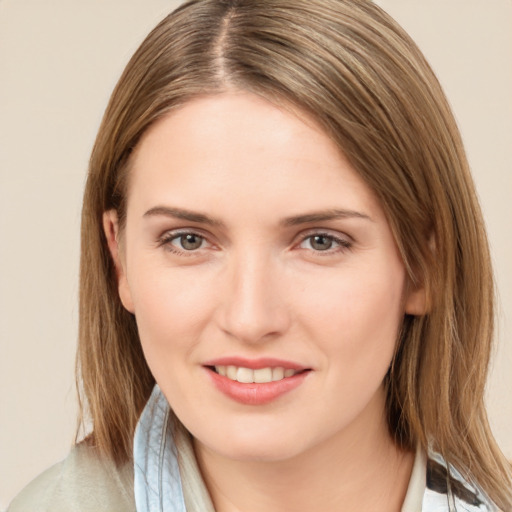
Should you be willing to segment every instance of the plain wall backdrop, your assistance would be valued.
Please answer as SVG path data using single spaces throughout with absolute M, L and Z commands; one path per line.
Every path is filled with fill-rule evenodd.
M 79 235 L 81 200 L 89 153 L 111 91 L 125 64 L 148 31 L 180 2 L 157 0 L 0 0 L 0 510 L 4 509 L 17 492 L 33 477 L 66 455 L 74 439 L 76 404 L 74 384 L 74 356 L 77 336 Z M 500 299 L 497 337 L 500 345 L 495 354 L 488 391 L 488 403 L 492 427 L 505 453 L 512 458 L 512 287 L 512 179 L 510 151 L 512 138 L 512 0 L 378 0 L 378 4 L 394 16 L 415 39 L 441 80 L 461 128 L 487 223 Z

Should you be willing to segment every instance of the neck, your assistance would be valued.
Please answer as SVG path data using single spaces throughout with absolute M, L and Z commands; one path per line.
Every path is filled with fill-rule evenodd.
M 371 427 L 362 430 L 358 423 L 290 459 L 275 461 L 234 460 L 215 453 L 196 440 L 194 446 L 199 466 L 217 512 L 298 512 L 316 510 L 327 512 L 348 512 L 366 510 L 378 510 L 382 512 L 399 512 L 406 493 L 415 455 L 397 448 L 389 434 L 385 419 L 381 413 L 377 421 L 368 423 Z

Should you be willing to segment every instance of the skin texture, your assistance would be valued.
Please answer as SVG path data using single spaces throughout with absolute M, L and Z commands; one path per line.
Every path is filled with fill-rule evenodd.
M 105 230 L 118 272 L 120 296 L 125 307 L 135 314 L 147 363 L 174 411 L 195 438 L 195 451 L 217 511 L 330 510 L 399 510 L 406 491 L 413 455 L 401 453 L 391 441 L 384 418 L 385 396 L 382 383 L 393 356 L 397 334 L 404 313 L 418 313 L 423 306 L 422 290 L 408 292 L 405 271 L 384 213 L 373 192 L 366 186 L 331 140 L 306 115 L 278 108 L 260 97 L 242 92 L 232 92 L 195 99 L 154 124 L 143 137 L 133 156 L 129 185 L 126 228 L 120 233 L 115 212 L 104 213 Z M 310 370 L 298 387 L 264 405 L 246 405 L 230 399 L 214 386 L 205 362 L 221 357 L 276 358 L 292 361 Z M 164 213 L 157 208 L 182 209 L 214 219 L 181 219 Z M 337 218 L 309 219 L 297 217 L 332 210 L 346 212 Z M 195 234 L 193 249 L 184 248 L 182 234 Z

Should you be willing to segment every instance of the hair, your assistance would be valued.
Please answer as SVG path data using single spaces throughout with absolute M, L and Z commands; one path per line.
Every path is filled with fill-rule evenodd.
M 296 108 L 311 115 L 344 153 L 355 170 L 378 197 L 386 213 L 411 284 L 425 287 L 429 312 L 419 316 L 405 315 L 394 359 L 386 379 L 388 425 L 393 438 L 403 449 L 433 448 L 469 478 L 475 480 L 502 509 L 511 509 L 511 468 L 493 439 L 484 405 L 484 391 L 493 337 L 493 278 L 483 220 L 458 129 L 439 83 L 417 46 L 394 20 L 369 0 L 192 0 L 171 13 L 150 33 L 129 62 L 110 99 L 92 152 L 83 205 L 81 243 L 79 344 L 77 366 L 83 420 L 88 409 L 93 427 L 90 439 L 100 451 L 120 464 L 130 459 L 135 425 L 155 383 L 142 352 L 134 316 L 124 309 L 118 295 L 116 274 L 102 227 L 102 213 L 115 208 L 123 227 L 131 154 L 143 134 L 157 120 L 195 97 L 233 90 L 249 91 L 285 108 Z

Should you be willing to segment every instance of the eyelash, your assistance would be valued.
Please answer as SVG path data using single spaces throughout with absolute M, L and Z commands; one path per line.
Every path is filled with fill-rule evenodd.
M 316 237 L 322 237 L 327 239 L 338 246 L 333 249 L 330 248 L 323 251 L 310 248 L 302 248 L 305 250 L 310 250 L 318 255 L 325 256 L 346 252 L 352 248 L 353 243 L 348 240 L 329 233 L 318 231 L 310 232 L 302 237 L 296 247 L 300 247 L 303 243 Z M 173 232 L 165 232 L 158 240 L 158 247 L 163 247 L 170 252 L 182 256 L 195 256 L 200 248 L 193 250 L 179 249 L 172 244 L 173 241 L 187 235 L 192 235 L 201 239 L 205 242 L 207 242 L 207 238 L 203 235 L 195 231 L 175 231 Z
M 309 249 L 305 250 L 311 250 L 317 254 L 322 256 L 326 256 L 331 255 L 338 253 L 342 253 L 352 248 L 352 242 L 348 240 L 334 235 L 329 233 L 323 232 L 313 232 L 303 236 L 299 244 L 299 246 L 308 240 L 311 240 L 315 237 L 320 237 L 328 239 L 331 242 L 338 245 L 334 249 L 330 248 L 323 251 L 319 250 Z
M 158 240 L 158 247 L 163 247 L 170 252 L 182 256 L 194 256 L 197 250 L 188 250 L 184 249 L 180 250 L 172 244 L 173 241 L 178 239 L 183 236 L 190 235 L 196 236 L 204 241 L 208 241 L 206 237 L 197 232 L 188 230 L 190 231 L 179 231 L 167 232 L 162 235 Z

